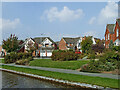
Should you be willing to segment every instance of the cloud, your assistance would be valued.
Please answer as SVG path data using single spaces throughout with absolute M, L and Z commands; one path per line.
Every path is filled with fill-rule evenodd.
M 83 35 L 86 36 L 91 36 L 98 37 L 98 36 L 97 32 L 92 30 L 92 31 L 85 32 Z
M 80 19 L 84 14 L 82 9 L 72 10 L 71 11 L 68 7 L 64 6 L 64 7 L 60 12 L 57 7 L 52 7 L 51 9 L 47 10 L 46 9 L 41 17 L 41 19 L 48 19 L 50 23 L 51 22 L 58 20 L 62 22 L 72 21 L 73 20 Z
M 20 24 L 20 20 L 21 19 L 17 18 L 12 21 L 8 19 L 4 19 L 0 18 L 0 30 L 6 30 L 10 29 L 8 30 L 14 29 Z
M 108 2 L 107 5 L 104 8 L 102 8 L 99 14 L 97 17 L 95 17 L 94 18 L 93 17 L 90 19 L 90 21 L 89 21 L 90 23 L 89 24 L 92 24 L 93 22 L 92 21 L 94 21 L 94 22 L 97 21 L 97 24 L 100 24 L 100 25 L 107 24 L 107 23 L 113 23 L 113 21 L 115 21 L 116 18 L 118 18 L 118 4 L 114 2 Z M 95 18 L 97 19 L 95 20 Z M 91 22 L 90 21 L 91 21 Z
M 92 17 L 89 22 L 89 24 L 93 24 L 95 22 L 96 18 L 97 17 Z

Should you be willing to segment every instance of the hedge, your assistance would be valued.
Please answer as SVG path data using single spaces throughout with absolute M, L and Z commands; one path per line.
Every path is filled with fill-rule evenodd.
M 64 50 L 56 50 L 58 51 L 53 51 L 52 54 L 51 59 L 54 61 L 58 61 L 56 60 L 63 61 L 76 60 L 77 60 L 79 56 L 78 57 L 78 53 L 77 55 L 74 51 Z
M 30 58 L 29 57 L 33 58 L 32 57 L 31 53 L 21 53 L 11 52 L 11 53 L 6 55 L 4 59 L 5 59 L 5 63 L 14 63 L 19 60 L 26 59 Z

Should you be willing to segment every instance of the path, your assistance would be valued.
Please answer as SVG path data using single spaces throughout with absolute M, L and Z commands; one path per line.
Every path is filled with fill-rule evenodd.
M 120 80 L 120 75 L 107 74 L 101 73 L 92 73 L 84 72 L 80 72 L 76 70 L 60 69 L 56 68 L 39 67 L 33 66 L 25 66 L 21 65 L 9 64 L 0 64 L 1 65 L 15 66 L 18 67 L 28 68 L 42 70 L 51 71 L 65 73 L 73 74 L 82 75 L 91 76 L 98 77 L 109 78 L 114 79 L 118 79 L 119 78 Z

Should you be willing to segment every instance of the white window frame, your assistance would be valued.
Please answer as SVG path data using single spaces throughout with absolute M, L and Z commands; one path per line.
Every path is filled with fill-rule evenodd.
M 108 41 L 110 38 L 110 34 L 108 32 Z
M 117 29 L 116 34 L 117 38 L 119 35 L 119 30 Z
M 107 40 L 107 34 L 106 36 L 106 42 Z

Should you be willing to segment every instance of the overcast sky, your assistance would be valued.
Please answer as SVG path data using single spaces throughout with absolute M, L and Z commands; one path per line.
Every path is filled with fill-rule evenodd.
M 19 39 L 23 39 L 30 37 L 40 37 L 42 32 L 43 33 L 45 34 L 42 36 L 47 36 L 51 37 L 54 41 L 58 41 L 59 40 L 63 37 L 75 37 L 87 35 L 92 35 L 95 37 L 101 38 L 102 39 L 104 38 L 105 28 L 107 23 L 115 23 L 118 13 L 118 7 L 117 3 L 111 2 L 82 2 L 68 3 L 63 2 L 59 3 L 55 2 L 46 3 L 40 2 L 32 3 L 34 2 L 22 2 L 24 3 L 16 2 L 18 3 L 8 2 L 9 3 L 4 2 L 3 4 L 2 2 L 2 18 L 0 18 L 0 22 L 3 21 L 2 22 L 2 27 L 1 26 L 1 22 L 0 25 L 0 29 L 2 28 L 2 36 L 4 40 L 5 39 L 9 37 L 11 33 L 17 35 Z

